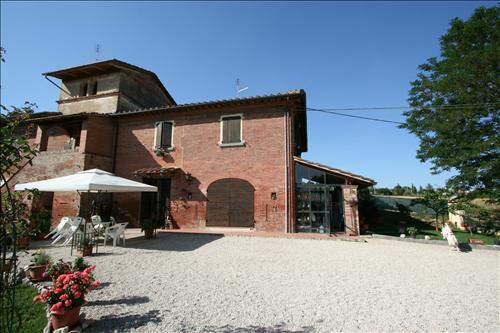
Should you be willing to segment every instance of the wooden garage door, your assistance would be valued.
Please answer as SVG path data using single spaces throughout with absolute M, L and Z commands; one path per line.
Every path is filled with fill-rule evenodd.
M 252 185 L 246 181 L 239 179 L 221 179 L 211 184 L 207 191 L 208 198 L 206 226 L 235 227 L 253 227 L 254 223 L 254 189 Z

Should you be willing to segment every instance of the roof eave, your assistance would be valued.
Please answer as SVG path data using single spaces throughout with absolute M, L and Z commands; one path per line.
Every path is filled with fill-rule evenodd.
M 88 68 L 98 69 L 99 67 L 108 66 L 113 67 L 119 70 L 127 69 L 145 74 L 151 77 L 157 84 L 170 102 L 174 105 L 176 105 L 175 101 L 158 77 L 154 72 L 145 69 L 125 62 L 114 58 L 108 60 L 92 63 L 66 68 L 59 70 L 50 72 L 42 73 L 43 76 L 49 76 L 54 77 L 58 79 L 64 79 L 66 76 L 63 74 L 68 73 L 75 71 L 83 71 Z M 108 73 L 110 72 L 105 70 L 103 71 L 101 67 L 101 74 Z

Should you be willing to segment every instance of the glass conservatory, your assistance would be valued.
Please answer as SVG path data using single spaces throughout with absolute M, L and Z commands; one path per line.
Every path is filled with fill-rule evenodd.
M 344 232 L 345 227 L 344 222 L 343 196 L 341 186 L 345 184 L 345 179 L 317 169 L 296 163 L 296 212 L 297 216 L 296 225 L 296 232 L 325 233 Z

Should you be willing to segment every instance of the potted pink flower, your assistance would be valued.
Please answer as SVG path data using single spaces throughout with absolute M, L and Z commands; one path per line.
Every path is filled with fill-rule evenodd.
M 85 304 L 85 298 L 86 294 L 100 286 L 100 282 L 96 280 L 93 275 L 93 271 L 95 268 L 95 264 L 81 271 L 71 272 L 59 275 L 53 282 L 52 286 L 45 290 L 40 294 L 34 297 L 33 301 L 40 301 L 46 303 L 49 307 L 51 318 L 51 323 L 54 330 L 67 326 L 72 327 L 78 323 L 80 315 L 81 306 Z

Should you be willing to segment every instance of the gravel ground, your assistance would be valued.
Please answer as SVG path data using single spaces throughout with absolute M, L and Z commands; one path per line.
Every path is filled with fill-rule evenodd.
M 173 234 L 160 233 L 155 240 L 145 240 L 137 234 L 129 234 L 126 247 L 100 247 L 100 254 L 89 258 L 90 262 L 97 264 L 96 273 L 104 286 L 89 295 L 89 304 L 81 310 L 95 320 L 89 332 L 382 332 L 500 332 L 499 299 L 500 288 L 499 279 L 500 252 L 479 250 L 463 253 L 452 252 L 446 247 L 367 238 L 367 243 L 323 240 L 289 239 Z M 56 259 L 70 256 L 68 247 L 49 248 L 49 253 Z M 24 256 L 23 263 L 30 259 Z

